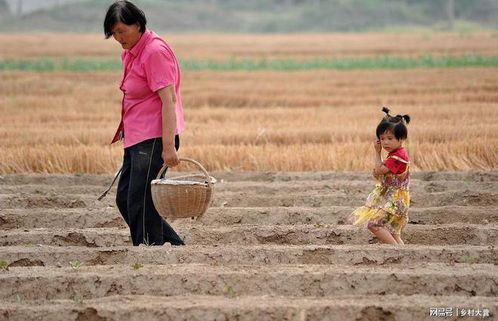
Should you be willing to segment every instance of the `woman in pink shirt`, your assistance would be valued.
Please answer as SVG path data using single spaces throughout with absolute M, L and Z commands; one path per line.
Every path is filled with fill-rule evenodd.
M 104 31 L 107 38 L 113 37 L 124 49 L 121 55 L 124 70 L 119 89 L 123 92 L 121 119 L 112 143 L 124 139 L 124 159 L 117 191 L 116 202 L 119 209 L 130 229 L 133 244 L 160 245 L 168 242 L 174 245 L 184 245 L 183 241 L 166 221 L 157 212 L 152 202 L 150 187 L 151 180 L 156 177 L 164 162 L 167 166 L 176 166 L 179 162 L 177 151 L 179 147 L 179 135 L 184 128 L 183 110 L 180 91 L 180 70 L 178 62 L 170 46 L 154 32 L 146 29 L 146 18 L 142 10 L 129 1 L 117 1 L 108 8 L 104 23 Z

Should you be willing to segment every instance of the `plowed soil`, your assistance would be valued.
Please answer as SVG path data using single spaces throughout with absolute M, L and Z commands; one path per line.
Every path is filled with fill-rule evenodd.
M 188 245 L 184 247 L 158 246 L 131 247 L 128 230 L 114 203 L 114 191 L 102 201 L 95 200 L 112 178 L 107 175 L 7 175 L 0 178 L 0 320 L 345 320 L 472 320 L 496 318 L 498 311 L 498 171 L 476 172 L 419 172 L 414 174 L 411 185 L 413 199 L 409 223 L 404 233 L 405 246 L 380 245 L 368 231 L 347 225 L 347 217 L 355 207 L 361 206 L 374 184 L 368 173 L 316 172 L 298 173 L 250 172 L 243 173 L 225 172 L 212 173 L 218 178 L 212 206 L 200 221 L 178 220 L 171 223 Z M 438 307 L 445 317 L 430 316 Z

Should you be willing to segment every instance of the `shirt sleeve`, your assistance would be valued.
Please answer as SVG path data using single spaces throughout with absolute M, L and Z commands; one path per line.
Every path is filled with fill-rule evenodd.
M 145 61 L 144 68 L 147 80 L 148 85 L 151 91 L 155 92 L 162 88 L 167 87 L 176 83 L 176 73 L 177 69 L 176 62 L 174 58 L 170 52 L 164 48 L 160 48 L 151 52 Z
M 387 158 L 383 163 L 384 166 L 388 168 L 391 172 L 395 174 L 399 174 L 403 173 L 406 169 L 406 164 L 394 158 Z

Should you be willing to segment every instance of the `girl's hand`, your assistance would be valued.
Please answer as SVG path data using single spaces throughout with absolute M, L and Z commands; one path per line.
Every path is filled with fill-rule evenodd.
M 377 140 L 374 144 L 375 151 L 379 154 L 381 153 L 382 148 L 380 140 Z
M 383 165 L 377 166 L 379 167 L 374 168 L 373 173 L 374 176 L 379 177 L 382 175 L 384 175 L 390 172 L 390 170 L 386 167 Z
M 376 169 L 374 168 L 372 171 L 372 175 L 374 178 L 374 179 L 378 180 L 379 179 L 379 175 L 376 173 Z

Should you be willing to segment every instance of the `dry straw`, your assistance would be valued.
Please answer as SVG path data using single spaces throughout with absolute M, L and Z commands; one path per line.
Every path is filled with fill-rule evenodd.
M 188 71 L 183 73 L 182 88 L 187 129 L 181 136 L 180 155 L 188 155 L 201 161 L 208 170 L 363 170 L 371 170 L 375 126 L 382 115 L 380 107 L 386 105 L 396 112 L 411 114 L 413 121 L 409 126 L 408 150 L 415 170 L 446 170 L 497 169 L 498 162 L 498 73 L 496 68 L 458 68 L 449 69 L 326 71 L 275 72 L 271 71 L 243 72 Z M 40 73 L 36 72 L 4 71 L 0 73 L 0 147 L 0 174 L 30 172 L 85 173 L 113 173 L 122 161 L 122 145 L 108 145 L 120 118 L 121 93 L 117 87 L 121 72 L 97 72 L 85 73 L 63 72 Z M 355 56 L 374 55 L 384 48 L 391 54 L 401 56 L 422 50 L 428 53 L 461 54 L 470 51 L 477 54 L 497 54 L 498 43 L 487 34 L 476 34 L 466 38 L 445 34 L 426 35 L 400 34 L 383 36 L 374 35 L 310 35 L 294 38 L 290 36 L 213 36 L 213 46 L 200 35 L 168 37 L 183 59 L 208 58 L 225 59 L 235 53 L 257 58 L 290 57 L 294 59 L 330 56 Z M 62 41 L 54 35 L 47 35 L 48 46 L 37 46 L 38 36 L 0 35 L 4 55 L 25 56 L 81 56 L 118 57 L 120 51 L 100 36 L 69 36 Z M 66 46 L 55 46 L 55 39 Z M 19 40 L 22 46 L 16 46 L 13 40 Z

